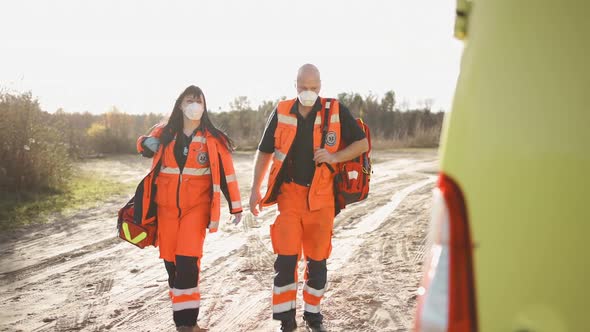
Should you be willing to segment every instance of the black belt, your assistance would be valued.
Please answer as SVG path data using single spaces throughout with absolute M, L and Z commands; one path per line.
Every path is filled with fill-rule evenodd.
M 310 187 L 311 183 L 303 183 L 300 181 L 296 181 L 294 178 L 290 177 L 286 177 L 284 181 L 286 183 L 294 183 L 303 186 Z

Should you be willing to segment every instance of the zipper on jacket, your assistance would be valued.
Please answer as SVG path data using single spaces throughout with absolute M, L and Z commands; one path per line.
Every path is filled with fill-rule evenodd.
M 176 200 L 178 211 L 178 218 L 180 218 L 181 214 L 181 210 L 179 202 L 180 188 L 182 180 L 182 170 L 181 170 L 179 175 L 179 179 L 177 189 L 177 195 Z

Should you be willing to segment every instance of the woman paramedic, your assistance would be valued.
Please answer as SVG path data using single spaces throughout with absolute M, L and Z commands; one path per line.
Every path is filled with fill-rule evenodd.
M 218 230 L 220 215 L 220 197 L 222 192 L 228 202 L 231 214 L 235 216 L 233 223 L 239 223 L 242 211 L 240 195 L 231 154 L 234 145 L 227 135 L 215 127 L 208 117 L 205 96 L 199 87 L 191 85 L 182 92 L 176 101 L 167 124 L 156 125 L 149 135 L 140 137 L 137 144 L 139 152 L 146 157 L 153 157 L 153 163 L 161 162 L 160 170 L 155 179 L 158 228 L 158 243 L 160 255 L 164 262 L 168 275 L 174 322 L 178 331 L 199 331 L 197 324 L 200 303 L 199 280 L 200 263 L 207 229 L 212 233 Z

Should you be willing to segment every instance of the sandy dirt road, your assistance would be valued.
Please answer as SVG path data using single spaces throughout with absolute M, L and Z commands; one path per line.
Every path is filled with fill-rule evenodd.
M 0 236 L 0 331 L 174 331 L 165 270 L 156 248 L 140 250 L 116 238 L 116 211 L 132 193 L 122 194 L 87 210 L 61 217 L 47 225 Z M 328 327 L 331 331 L 406 331 L 410 329 L 425 248 L 432 190 L 436 177 L 437 159 L 435 150 L 406 152 L 374 152 L 374 172 L 370 196 L 366 201 L 346 208 L 336 219 L 332 255 L 328 262 L 328 289 L 321 307 Z M 264 211 L 257 221 L 261 227 L 246 229 L 225 223 L 218 233 L 207 236 L 202 264 L 201 284 L 202 300 L 199 325 L 213 331 L 276 331 L 279 323 L 271 321 L 270 289 L 272 284 L 274 255 L 271 248 L 268 225 L 274 221 L 275 208 Z M 111 176 L 122 181 L 137 182 L 147 170 L 149 162 L 138 157 L 121 157 L 84 163 L 83 169 Z M 252 154 L 239 153 L 234 156 L 244 204 L 248 199 Z M 224 204 L 222 221 L 230 219 Z M 297 321 L 302 325 L 301 310 Z M 302 303 L 300 286 L 298 304 Z

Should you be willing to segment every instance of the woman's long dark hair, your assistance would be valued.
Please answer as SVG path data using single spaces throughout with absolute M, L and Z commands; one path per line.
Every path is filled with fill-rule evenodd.
M 209 132 L 215 137 L 220 139 L 226 146 L 229 151 L 234 151 L 234 144 L 227 134 L 215 127 L 209 118 L 207 109 L 205 96 L 199 87 L 192 85 L 188 87 L 180 94 L 175 103 L 171 114 L 165 127 L 163 135 L 168 137 L 162 137 L 163 143 L 166 144 L 172 140 L 175 134 L 181 134 L 183 131 L 183 112 L 181 108 L 181 104 L 185 96 L 201 97 L 203 101 L 204 111 L 201 120 L 201 127 Z

